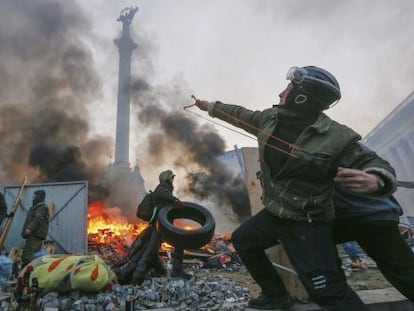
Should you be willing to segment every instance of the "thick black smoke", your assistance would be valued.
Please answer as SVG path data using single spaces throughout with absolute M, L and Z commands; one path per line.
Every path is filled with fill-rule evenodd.
M 181 168 L 187 172 L 188 184 L 184 190 L 190 193 L 198 199 L 208 199 L 214 202 L 218 208 L 230 208 L 241 222 L 251 215 L 249 196 L 243 179 L 239 176 L 235 176 L 219 159 L 225 152 L 225 142 L 213 127 L 197 123 L 193 115 L 185 112 L 182 107 L 189 102 L 189 91 L 185 97 L 184 88 L 166 86 L 157 88 L 151 88 L 148 83 L 141 82 L 136 85 L 142 86 L 146 84 L 145 88 L 134 89 L 134 102 L 138 104 L 138 120 L 140 127 L 144 127 L 148 130 L 147 143 L 147 153 L 155 166 L 167 161 L 172 162 L 176 168 Z
M 99 98 L 101 94 L 101 82 L 94 65 L 91 53 L 80 37 L 88 33 L 89 27 L 86 16 L 71 2 L 62 2 L 47 0 L 32 1 L 28 0 L 1 0 L 0 5 L 0 134 L 2 138 L 2 148 L 0 148 L 0 167 L 2 178 L 2 184 L 19 182 L 23 176 L 28 176 L 31 182 L 59 182 L 81 180 L 89 180 L 90 199 L 105 196 L 105 189 L 99 184 L 106 166 L 104 162 L 112 152 L 112 142 L 108 138 L 90 135 L 88 105 Z
M 31 182 L 62 182 L 80 180 L 89 180 L 90 200 L 106 198 L 108 189 L 101 184 L 107 168 L 107 160 L 113 153 L 113 143 L 108 137 L 92 136 L 89 121 L 95 117 L 88 112 L 89 104 L 96 102 L 101 96 L 102 85 L 90 50 L 83 40 L 89 36 L 90 27 L 88 19 L 75 3 L 50 0 L 2 0 L 0 5 L 0 133 L 3 142 L 0 151 L 0 174 L 3 184 L 20 182 L 23 176 L 28 176 Z M 144 35 L 132 33 L 138 47 L 133 56 L 133 66 L 141 76 L 133 81 L 134 96 L 131 101 L 138 103 L 140 124 L 144 125 L 148 134 L 148 155 L 153 163 L 171 159 L 177 167 L 185 167 L 189 173 L 203 171 L 208 178 L 191 178 L 188 191 L 201 198 L 214 198 L 218 205 L 229 206 L 241 219 L 250 213 L 249 202 L 243 182 L 226 170 L 216 157 L 224 153 L 225 143 L 212 127 L 201 126 L 183 112 L 181 104 L 187 101 L 188 94 L 183 95 L 182 87 L 152 89 L 148 74 L 152 74 L 151 52 L 146 48 L 152 44 Z

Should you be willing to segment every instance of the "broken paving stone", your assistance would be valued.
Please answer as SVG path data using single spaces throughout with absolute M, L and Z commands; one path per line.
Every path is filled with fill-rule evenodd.
M 42 300 L 44 306 L 57 307 L 61 310 L 75 311 L 79 310 L 90 311 L 124 311 L 126 300 L 132 297 L 135 310 L 157 309 L 168 308 L 179 311 L 194 310 L 225 310 L 229 311 L 246 309 L 242 302 L 246 302 L 249 294 L 247 289 L 232 281 L 211 275 L 208 275 L 187 281 L 168 278 L 155 278 L 151 280 L 146 280 L 141 286 L 117 285 L 113 286 L 112 291 L 95 295 L 80 296 L 74 295 L 76 299 L 68 297 L 61 297 L 54 293 L 50 293 L 44 296 Z

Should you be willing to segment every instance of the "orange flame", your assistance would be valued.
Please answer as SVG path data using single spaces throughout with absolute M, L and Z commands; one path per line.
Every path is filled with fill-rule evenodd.
M 135 224 L 128 223 L 127 219 L 119 208 L 106 206 L 104 202 L 99 201 L 91 203 L 88 207 L 88 241 L 99 244 L 110 244 L 118 250 L 120 254 L 125 255 L 125 250 L 124 246 L 129 246 L 143 230 L 147 227 L 147 223 L 143 222 L 138 219 Z M 188 220 L 174 219 L 174 226 L 187 230 L 192 230 L 198 228 L 200 225 Z M 163 250 L 173 250 L 173 246 L 163 241 L 161 248 Z
M 142 230 L 144 230 L 147 225 L 137 219 L 137 223 L 133 224 L 129 223 L 127 219 L 119 208 L 106 206 L 103 202 L 92 202 L 88 207 L 88 239 L 95 243 L 122 243 L 129 246 Z

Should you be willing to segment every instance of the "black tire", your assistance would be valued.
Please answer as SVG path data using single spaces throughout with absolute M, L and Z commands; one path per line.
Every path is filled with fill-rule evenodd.
M 178 246 L 185 249 L 196 249 L 205 245 L 210 242 L 214 234 L 215 228 L 215 221 L 213 216 L 209 210 L 202 206 L 191 202 L 183 202 L 183 207 L 178 207 L 166 206 L 160 209 L 158 216 L 159 227 L 163 240 L 174 246 Z M 173 223 L 175 219 L 188 219 L 196 222 L 202 226 L 193 230 L 187 230 L 176 227 Z

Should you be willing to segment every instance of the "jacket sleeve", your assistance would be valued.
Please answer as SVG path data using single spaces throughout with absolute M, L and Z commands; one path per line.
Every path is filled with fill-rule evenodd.
M 232 125 L 242 129 L 256 136 L 258 135 L 258 129 L 262 127 L 261 123 L 263 119 L 263 111 L 253 111 L 240 106 L 226 104 L 216 101 L 210 112 L 210 116 L 218 118 Z
M 397 190 L 397 180 L 394 168 L 385 160 L 379 156 L 373 151 L 366 146 L 359 142 L 354 142 L 347 147 L 340 161 L 339 166 L 350 168 L 359 169 L 378 176 L 385 182 L 385 186 L 376 193 L 374 194 L 384 196 L 390 195 Z

